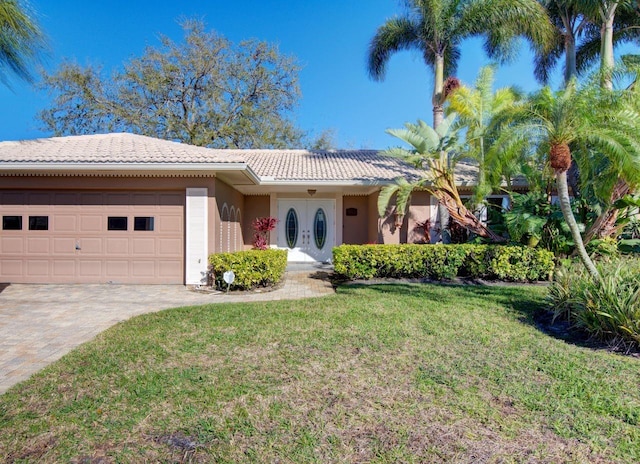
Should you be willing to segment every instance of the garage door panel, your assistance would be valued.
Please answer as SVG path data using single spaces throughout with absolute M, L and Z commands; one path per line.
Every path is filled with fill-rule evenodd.
M 184 218 L 181 216 L 161 216 L 156 219 L 157 225 L 158 223 L 157 229 L 159 233 L 168 233 L 170 234 L 179 233 L 181 234 L 183 230 Z
M 125 236 L 120 238 L 108 238 L 105 240 L 106 246 L 106 252 L 109 254 L 125 254 L 123 255 L 129 254 L 129 238 Z
M 98 193 L 93 192 L 91 193 L 82 193 L 79 195 L 80 199 L 79 204 L 86 206 L 98 206 L 102 207 L 104 203 L 103 198 L 103 193 Z
M 158 275 L 161 277 L 168 277 L 176 274 L 177 271 L 181 271 L 182 267 L 182 260 L 158 260 Z
M 0 281 L 32 283 L 95 283 L 108 282 L 131 283 L 184 283 L 184 192 L 96 191 L 12 191 L 0 191 L 0 214 L 22 216 L 23 230 L 0 230 Z M 49 230 L 28 230 L 29 216 L 47 216 Z M 127 217 L 127 231 L 107 230 L 109 216 Z M 138 221 L 138 227 L 150 228 L 154 230 L 134 230 L 135 217 L 154 218 L 147 221 Z
M 51 230 L 55 232 L 75 232 L 77 229 L 77 214 L 56 214 L 51 222 L 52 224 Z
M 25 249 L 24 244 L 24 238 L 22 237 L 4 236 L 0 238 L 0 249 L 3 255 L 18 254 L 23 254 Z
M 27 254 L 50 254 L 50 237 L 27 237 Z
M 80 252 L 84 255 L 100 254 L 100 255 L 104 253 L 104 239 L 100 237 L 92 238 L 88 238 L 84 237 L 78 240 L 78 243 L 80 247 Z
M 77 207 L 78 201 L 78 196 L 76 193 L 58 192 L 54 194 L 54 204 L 53 202 L 55 208 L 60 210 L 67 209 L 73 209 Z
M 105 193 L 105 205 L 129 206 L 131 203 L 131 195 L 124 193 Z
M 76 242 L 74 238 L 66 237 L 61 237 L 52 239 L 53 243 L 53 254 L 65 254 L 67 255 L 75 253 L 75 244 Z
M 50 193 L 31 192 L 33 193 L 28 194 L 27 201 L 29 205 L 50 205 Z
M 3 192 L 1 197 L 2 201 L 1 205 L 5 206 L 22 207 L 25 203 L 26 194 L 21 192 Z
M 68 279 L 72 279 L 76 274 L 76 260 L 54 260 L 52 265 L 52 269 L 53 275 L 58 281 L 60 277 L 64 280 Z
M 184 193 L 159 193 L 159 200 L 160 198 L 159 204 L 167 206 L 177 206 L 182 207 L 184 203 Z
M 156 262 L 152 260 L 132 260 L 132 275 L 139 277 L 154 277 L 155 275 Z
M 132 249 L 134 255 L 152 255 L 156 254 L 156 241 L 153 237 L 146 238 L 132 239 L 133 251 Z
M 80 223 L 79 232 L 84 233 L 90 233 L 92 232 L 97 233 L 101 233 L 107 228 L 103 226 L 103 217 L 99 215 L 87 215 L 83 214 L 80 218 Z
M 91 260 L 87 259 L 79 260 L 78 273 L 81 278 L 86 277 L 100 277 L 102 274 L 102 261 L 95 259 Z
M 27 276 L 32 277 L 48 276 L 50 274 L 49 270 L 50 260 L 46 259 L 26 259 L 26 272 Z
M 6 282 L 5 281 L 10 278 L 21 278 L 24 274 L 24 261 L 20 259 L 2 259 L 0 262 L 0 281 Z
M 168 238 L 158 238 L 158 254 L 162 256 L 178 256 L 182 251 L 183 245 L 182 240 L 178 239 Z
M 128 276 L 129 270 L 130 260 L 120 259 L 122 260 L 109 260 L 105 261 L 105 270 L 106 276 L 112 279 L 122 279 L 123 276 Z
M 132 195 L 133 201 L 132 203 L 136 209 L 144 209 L 148 210 L 148 207 L 156 207 L 158 200 L 157 194 L 137 193 Z

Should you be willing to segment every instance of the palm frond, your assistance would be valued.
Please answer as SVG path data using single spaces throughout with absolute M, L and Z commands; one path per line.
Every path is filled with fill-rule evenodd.
M 370 77 L 375 80 L 381 81 L 385 78 L 386 65 L 392 55 L 398 51 L 411 49 L 413 48 L 424 49 L 424 44 L 420 40 L 418 29 L 418 24 L 410 18 L 404 17 L 396 17 L 388 20 L 383 25 L 379 27 L 369 46 L 367 67 Z

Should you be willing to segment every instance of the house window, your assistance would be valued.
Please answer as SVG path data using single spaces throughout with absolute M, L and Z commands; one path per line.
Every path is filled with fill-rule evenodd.
M 29 216 L 29 230 L 48 230 L 48 216 Z
M 22 216 L 3 216 L 3 230 L 22 230 Z
M 128 227 L 128 217 L 116 217 L 110 216 L 108 218 L 108 222 L 107 226 L 109 231 L 126 231 Z
M 134 231 L 154 231 L 154 217 L 134 217 Z

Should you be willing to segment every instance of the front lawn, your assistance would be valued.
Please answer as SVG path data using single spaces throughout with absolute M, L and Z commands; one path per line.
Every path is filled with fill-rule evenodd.
M 9 462 L 290 462 L 640 462 L 640 360 L 569 344 L 537 329 L 532 316 L 542 306 L 546 289 L 538 287 L 475 287 L 396 284 L 340 288 L 336 296 L 307 300 L 181 308 L 143 316 L 118 325 L 0 397 L 0 454 Z

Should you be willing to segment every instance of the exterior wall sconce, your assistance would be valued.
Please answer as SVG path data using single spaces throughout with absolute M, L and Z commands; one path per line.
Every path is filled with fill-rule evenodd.
M 309 196 L 313 197 L 316 194 L 317 190 L 315 189 L 308 189 L 307 192 L 309 195 Z
M 396 212 L 395 214 L 394 212 L 394 219 L 395 217 L 394 225 L 396 228 L 400 228 L 402 226 L 404 217 L 404 215 L 405 214 Z

